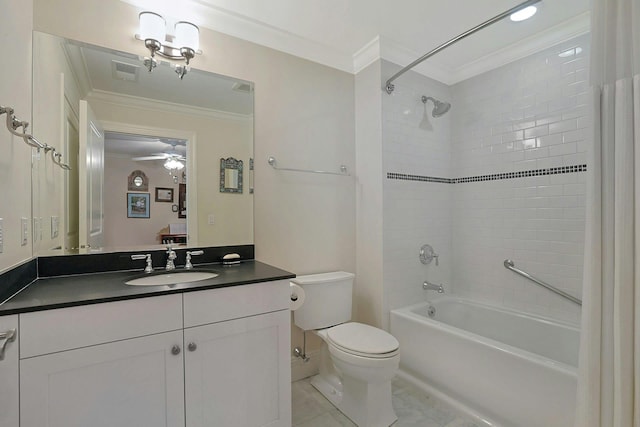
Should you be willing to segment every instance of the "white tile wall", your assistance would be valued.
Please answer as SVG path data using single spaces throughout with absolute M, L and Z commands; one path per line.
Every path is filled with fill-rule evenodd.
M 584 232 L 586 172 L 573 173 L 452 185 L 452 208 L 453 221 L 452 248 L 457 265 L 452 271 L 453 288 L 456 294 L 570 321 L 579 320 L 579 309 L 574 305 L 505 269 L 502 262 L 507 258 L 513 259 L 518 267 L 574 295 L 581 296 Z M 453 86 L 452 91 L 452 174 L 457 177 L 585 164 L 589 126 L 587 97 L 588 36 L 582 36 L 575 39 Z
M 577 321 L 580 313 L 576 306 L 505 269 L 502 261 L 512 258 L 517 266 L 577 296 L 581 295 L 586 172 L 455 184 L 444 184 L 384 179 L 384 252 L 384 306 L 387 310 L 425 299 L 429 295 L 420 288 L 424 279 L 444 284 L 448 292 L 504 306 L 546 315 L 562 320 Z M 582 164 L 586 164 L 586 151 L 590 145 L 587 94 L 588 35 L 573 40 L 450 87 L 411 72 L 398 79 L 393 96 L 383 96 L 383 172 L 454 178 Z M 453 102 L 450 113 L 438 119 L 431 118 L 432 132 L 419 128 L 423 113 L 422 94 Z M 418 251 L 423 243 L 431 243 L 440 255 L 440 266 L 419 264 Z M 394 64 L 382 62 L 382 77 L 386 78 L 398 69 Z
M 423 300 L 427 294 L 421 287 L 425 279 L 439 283 L 450 284 L 451 236 L 451 186 L 446 184 L 391 180 L 385 178 L 383 186 L 383 232 L 384 319 L 388 319 L 388 310 L 407 305 Z M 443 84 L 410 71 L 397 81 L 396 88 L 391 96 L 383 93 L 382 106 L 383 173 L 394 172 L 417 175 L 449 177 L 451 161 L 450 138 L 451 114 L 435 119 L 430 116 L 433 105 L 430 100 L 427 106 L 432 131 L 419 128 L 425 110 L 420 98 L 424 95 L 445 101 L 451 101 L 450 88 Z M 420 263 L 418 257 L 420 246 L 430 243 L 440 255 L 440 264 L 437 268 L 434 263 L 427 266 Z M 382 78 L 386 79 L 400 68 L 394 64 L 382 61 Z

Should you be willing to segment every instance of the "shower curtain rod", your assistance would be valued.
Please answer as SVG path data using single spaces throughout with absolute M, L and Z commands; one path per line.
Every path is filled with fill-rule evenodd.
M 394 86 L 392 82 L 405 73 L 430 57 L 474 33 L 491 25 L 501 20 L 522 9 L 540 2 L 541 0 L 528 0 L 488 20 L 446 42 L 437 47 L 403 68 L 386 81 L 385 85 L 385 89 L 388 94 L 391 94 L 394 90 Z

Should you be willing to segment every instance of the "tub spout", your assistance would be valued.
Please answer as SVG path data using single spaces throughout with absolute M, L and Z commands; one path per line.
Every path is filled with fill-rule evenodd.
M 439 293 L 444 293 L 444 288 L 442 284 L 439 285 L 433 284 L 425 280 L 425 281 L 423 284 L 423 289 L 426 290 L 435 290 Z

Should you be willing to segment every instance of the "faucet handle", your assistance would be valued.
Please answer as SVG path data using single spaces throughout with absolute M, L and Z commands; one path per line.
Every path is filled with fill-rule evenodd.
M 131 260 L 139 260 L 146 259 L 146 266 L 144 272 L 147 273 L 151 273 L 153 270 L 151 254 L 135 254 L 131 255 Z
M 428 244 L 424 244 L 420 249 L 419 256 L 420 261 L 424 264 L 429 264 L 435 259 L 436 266 L 440 265 L 439 264 L 439 256 L 434 250 L 432 246 Z
M 205 251 L 201 250 L 196 250 L 198 251 L 187 251 L 186 254 L 186 260 L 185 269 L 192 269 L 193 267 L 192 263 L 191 262 L 191 257 L 194 256 L 203 255 Z

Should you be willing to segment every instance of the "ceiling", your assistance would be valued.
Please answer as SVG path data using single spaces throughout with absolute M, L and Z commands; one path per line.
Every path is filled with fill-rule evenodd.
M 463 32 L 519 4 L 524 0 L 306 0 L 184 0 L 179 2 L 166 0 L 121 0 L 144 10 L 150 10 L 164 15 L 167 20 L 188 20 L 198 25 L 349 72 L 355 73 L 380 57 L 404 66 L 441 44 Z M 504 20 L 475 34 L 426 61 L 417 71 L 450 84 L 499 66 L 588 31 L 590 0 L 543 0 L 538 6 L 538 13 L 530 20 L 519 23 Z M 202 46 L 205 55 L 208 46 Z
M 128 134 L 115 132 L 105 132 L 105 153 L 112 155 L 116 155 L 128 157 L 137 157 L 154 155 L 160 153 L 176 153 L 182 156 L 186 156 L 186 140 Z

